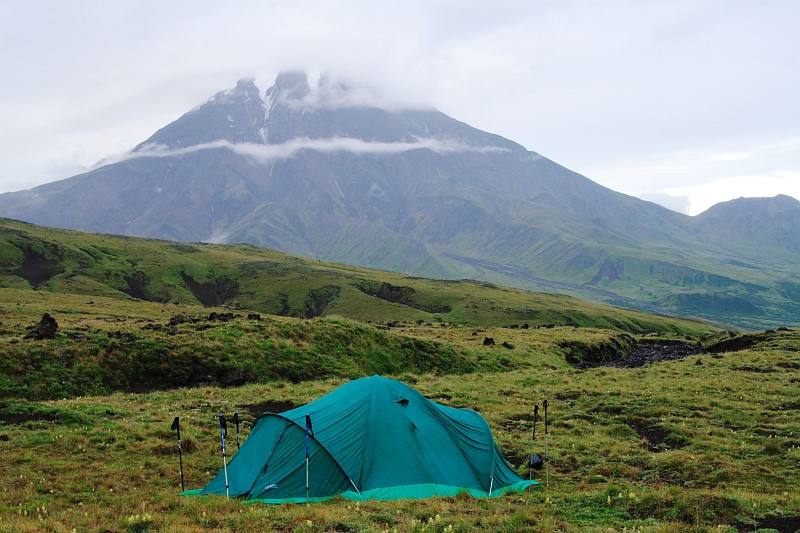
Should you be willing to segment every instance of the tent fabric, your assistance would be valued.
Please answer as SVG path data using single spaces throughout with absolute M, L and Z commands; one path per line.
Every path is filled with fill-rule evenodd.
M 523 480 L 505 460 L 496 445 L 487 422 L 474 410 L 453 408 L 432 402 L 410 387 L 398 381 L 378 376 L 353 380 L 310 404 L 279 414 L 268 413 L 258 418 L 250 435 L 227 466 L 231 496 L 271 503 L 318 501 L 336 496 L 357 500 L 366 499 L 384 500 L 446 496 L 468 493 L 476 497 L 497 496 L 509 491 L 522 491 L 537 482 Z M 305 415 L 310 415 L 313 427 L 309 450 L 309 492 L 307 501 L 305 486 Z M 225 494 L 224 474 L 221 470 L 201 491 L 189 491 L 188 494 Z

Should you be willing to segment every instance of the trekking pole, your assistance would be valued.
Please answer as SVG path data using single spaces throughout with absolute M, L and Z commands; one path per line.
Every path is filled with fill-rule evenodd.
M 182 445 L 180 433 L 180 417 L 176 416 L 172 423 L 171 429 L 177 432 L 177 439 L 179 455 L 180 474 L 181 482 L 181 487 L 182 491 L 185 491 L 184 480 L 183 464 L 182 459 Z
M 310 446 L 310 439 L 309 434 L 313 435 L 313 431 L 311 419 L 310 415 L 305 415 L 305 434 L 306 438 L 305 449 L 305 483 L 306 499 L 308 502 L 309 494 L 309 468 Z
M 237 453 L 240 447 L 240 433 L 239 424 L 240 420 L 239 419 L 238 412 L 233 414 L 233 419 L 236 430 L 236 439 Z
M 226 421 L 224 415 L 220 414 L 215 416 L 218 420 L 219 424 L 221 440 L 221 445 L 223 461 L 224 474 L 226 493 L 226 498 L 230 499 L 229 498 L 229 483 L 227 469 L 227 463 L 225 443 L 225 438 L 227 431 L 227 426 Z
M 532 474 L 533 470 L 541 470 L 543 463 L 543 459 L 535 451 L 535 445 L 536 427 L 539 417 L 539 407 L 537 403 L 534 407 L 533 428 L 531 446 L 531 454 L 529 460 L 529 480 L 532 480 Z
M 545 441 L 544 461 L 545 461 L 546 486 L 550 487 L 549 486 L 549 476 L 548 453 L 549 434 L 548 429 L 548 417 L 547 413 L 548 409 L 548 401 L 546 398 L 543 402 L 544 414 Z

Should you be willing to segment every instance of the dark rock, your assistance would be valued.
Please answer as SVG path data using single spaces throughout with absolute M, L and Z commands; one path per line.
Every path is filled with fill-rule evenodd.
M 217 321 L 226 322 L 235 319 L 236 315 L 233 313 L 225 313 L 211 312 L 206 320 L 211 321 Z
M 528 323 L 524 323 L 521 327 L 523 329 L 529 329 L 529 327 L 530 327 Z
M 41 318 L 38 324 L 29 329 L 24 338 L 31 338 L 37 340 L 50 339 L 55 338 L 58 329 L 58 325 L 55 319 L 47 313 L 44 313 Z
M 247 315 L 247 319 L 250 320 L 257 321 L 261 321 L 262 319 L 261 315 L 258 313 L 250 313 Z
M 169 326 L 175 326 L 180 324 L 197 322 L 197 319 L 189 316 L 185 314 L 178 314 L 171 317 L 169 321 Z
M 635 368 L 658 362 L 682 359 L 689 356 L 699 354 L 702 349 L 695 344 L 672 340 L 643 340 L 634 344 L 629 350 L 619 349 L 616 357 L 591 358 L 574 361 L 567 357 L 568 362 L 579 368 L 588 368 L 600 366 L 606 366 L 618 368 Z
M 483 341 L 483 345 L 486 346 L 494 346 L 495 344 L 495 340 L 491 337 L 485 337 Z
M 514 345 L 506 341 L 503 341 L 502 346 L 503 347 L 509 349 L 514 349 Z

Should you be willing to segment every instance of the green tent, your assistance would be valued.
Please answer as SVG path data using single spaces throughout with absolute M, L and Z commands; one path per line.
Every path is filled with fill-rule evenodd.
M 349 382 L 310 404 L 279 414 L 265 414 L 258 418 L 249 436 L 228 466 L 230 495 L 268 503 L 306 502 L 306 414 L 311 416 L 313 435 L 309 440 L 309 499 L 316 502 L 338 495 L 353 500 L 419 498 L 467 493 L 476 497 L 496 496 L 511 491 L 521 492 L 537 482 L 522 479 L 505 460 L 496 445 L 487 422 L 475 411 L 444 406 L 431 401 L 401 382 L 378 376 L 374 376 Z M 225 495 L 224 475 L 222 471 L 202 489 L 191 493 Z

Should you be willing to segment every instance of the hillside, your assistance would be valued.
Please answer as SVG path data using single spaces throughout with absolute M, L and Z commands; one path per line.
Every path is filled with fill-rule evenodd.
M 755 328 L 798 323 L 800 312 L 795 296 L 800 290 L 800 271 L 796 238 L 797 208 L 777 212 L 764 200 L 750 200 L 745 217 L 723 207 L 695 219 L 608 189 L 514 142 L 477 129 L 433 109 L 383 105 L 355 88 L 324 77 L 312 88 L 303 73 L 284 72 L 263 92 L 249 79 L 219 93 L 155 133 L 124 156 L 104 161 L 92 171 L 25 191 L 0 195 L 0 215 L 45 225 L 89 231 L 189 241 L 256 244 L 303 256 L 436 278 L 480 280 L 555 293 L 566 293 L 598 301 Z
M 8 220 L 0 220 L 0 286 L 21 289 L 170 303 L 215 306 L 223 305 L 287 317 L 337 316 L 368 322 L 441 322 L 476 325 L 510 325 L 530 327 L 560 325 L 608 328 L 634 333 L 663 332 L 697 334 L 713 329 L 704 324 L 589 303 L 571 297 L 536 293 L 472 281 L 434 280 L 301 258 L 249 245 L 190 244 L 59 230 Z

